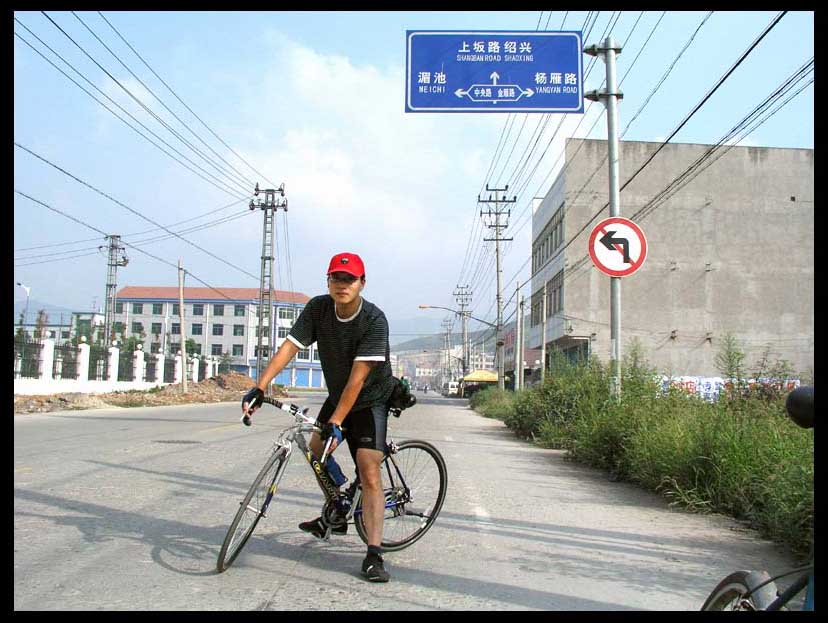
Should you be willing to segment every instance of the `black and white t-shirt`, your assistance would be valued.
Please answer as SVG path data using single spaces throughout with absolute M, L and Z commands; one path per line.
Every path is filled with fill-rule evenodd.
M 301 349 L 307 349 L 316 341 L 322 368 L 329 391 L 330 399 L 335 405 L 338 401 L 347 383 L 354 360 L 382 362 L 372 368 L 354 405 L 354 410 L 385 403 L 390 396 L 394 385 L 390 363 L 389 329 L 385 315 L 377 306 L 363 299 L 357 312 L 351 318 L 339 318 L 335 310 L 335 301 L 327 294 L 313 297 L 303 309 L 289 333 L 288 339 Z

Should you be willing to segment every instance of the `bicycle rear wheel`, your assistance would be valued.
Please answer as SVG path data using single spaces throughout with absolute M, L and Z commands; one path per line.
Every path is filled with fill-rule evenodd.
M 383 525 L 383 539 L 381 546 L 386 551 L 398 551 L 415 543 L 430 529 L 442 508 L 447 488 L 447 470 L 444 459 L 436 448 L 427 442 L 416 440 L 400 442 L 396 453 L 386 456 L 381 466 L 381 471 L 386 504 Z M 368 542 L 360 501 L 353 517 L 356 529 L 363 542 Z
M 765 584 L 771 577 L 765 572 L 752 572 L 743 570 L 735 572 L 723 579 L 710 594 L 700 610 L 705 611 L 740 611 L 765 610 L 774 600 L 776 596 L 776 585 L 772 582 Z M 750 597 L 744 597 L 750 592 Z M 765 585 L 756 590 L 761 584 Z
M 217 567 L 218 572 L 223 572 L 231 565 L 247 542 L 260 519 L 264 516 L 277 488 L 287 462 L 287 455 L 285 449 L 278 449 L 268 460 L 257 476 L 240 505 L 227 533 L 218 556 Z

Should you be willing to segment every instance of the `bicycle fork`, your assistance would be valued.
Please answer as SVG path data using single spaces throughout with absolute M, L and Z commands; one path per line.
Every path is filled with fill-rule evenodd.
M 248 503 L 248 509 L 259 514 L 263 519 L 267 517 L 266 512 L 269 505 L 278 489 L 282 477 L 286 470 L 286 467 L 292 452 L 292 445 L 282 445 L 281 447 L 285 449 L 285 455 L 279 468 L 278 469 L 278 473 L 274 475 L 274 478 L 269 487 L 268 492 L 260 509 L 253 508 Z

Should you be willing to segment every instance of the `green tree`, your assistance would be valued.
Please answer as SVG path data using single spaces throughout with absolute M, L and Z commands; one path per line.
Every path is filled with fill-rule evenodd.
M 229 352 L 224 352 L 221 356 L 219 361 L 218 372 L 221 374 L 225 374 L 230 372 L 230 365 L 232 358 Z
M 744 370 L 745 354 L 739 342 L 735 336 L 729 332 L 725 332 L 722 337 L 720 349 L 715 358 L 714 362 L 718 371 L 727 379 L 739 382 L 744 381 Z
M 120 347 L 121 352 L 132 353 L 136 351 L 139 344 L 143 344 L 143 340 L 141 336 L 132 336 L 125 339 L 122 336 Z
M 39 340 L 46 337 L 46 330 L 45 328 L 48 323 L 48 315 L 44 309 L 40 309 L 37 316 L 36 323 L 35 334 L 35 338 Z
M 185 346 L 186 352 L 188 356 L 192 356 L 198 353 L 198 344 L 194 339 L 190 338 L 185 341 Z
M 24 311 L 21 311 L 18 322 L 18 327 L 14 335 L 19 339 L 23 339 L 24 333 L 24 329 L 23 325 L 24 321 Z

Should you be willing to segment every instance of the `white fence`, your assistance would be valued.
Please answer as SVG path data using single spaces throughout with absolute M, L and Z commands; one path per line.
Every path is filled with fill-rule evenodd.
M 148 354 L 139 349 L 134 352 L 132 381 L 117 381 L 120 355 L 120 349 L 116 347 L 109 347 L 107 376 L 106 380 L 89 380 L 90 348 L 86 343 L 78 346 L 77 368 L 72 373 L 72 378 L 65 378 L 60 367 L 56 368 L 54 359 L 55 351 L 55 339 L 48 338 L 43 340 L 37 378 L 17 378 L 21 363 L 19 356 L 15 361 L 14 395 L 46 395 L 58 393 L 104 393 L 113 391 L 142 390 L 170 384 L 164 381 L 165 356 L 161 354 Z M 199 357 L 194 357 L 186 362 L 188 381 L 199 382 Z M 175 358 L 175 366 L 174 383 L 181 383 L 185 366 L 183 354 L 179 353 Z M 156 381 L 144 381 L 147 361 L 151 356 L 156 359 Z M 207 378 L 218 374 L 218 359 L 211 357 L 205 357 L 207 364 Z

